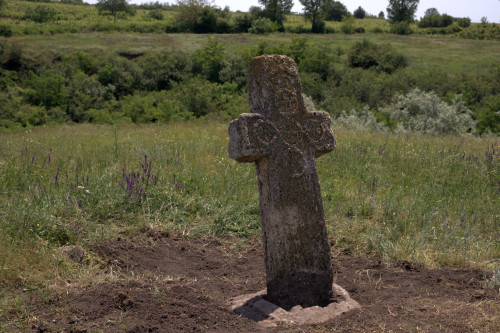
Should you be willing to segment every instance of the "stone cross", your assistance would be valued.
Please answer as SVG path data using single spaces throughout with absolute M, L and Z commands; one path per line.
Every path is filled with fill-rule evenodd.
M 330 127 L 331 117 L 325 112 L 306 111 L 302 96 L 300 80 L 296 64 L 292 59 L 281 55 L 265 55 L 252 59 L 249 65 L 248 80 L 249 101 L 251 113 L 243 114 L 229 124 L 229 156 L 239 162 L 255 162 L 259 189 L 261 225 L 266 268 L 267 300 L 288 310 L 295 305 L 306 307 L 317 305 L 326 305 L 331 301 L 333 277 L 330 252 L 326 229 L 321 195 L 316 168 L 315 158 L 335 149 L 336 143 Z

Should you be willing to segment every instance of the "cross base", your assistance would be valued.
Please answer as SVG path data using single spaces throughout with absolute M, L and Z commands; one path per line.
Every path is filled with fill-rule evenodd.
M 349 294 L 340 286 L 333 284 L 333 300 L 327 305 L 323 307 L 319 306 L 305 307 L 298 305 L 292 308 L 288 311 L 266 300 L 266 290 L 233 298 L 229 300 L 230 310 L 239 315 L 255 322 L 264 327 L 272 327 L 285 324 L 290 326 L 299 325 L 316 324 L 324 322 L 348 312 L 360 308 L 360 304 L 351 298 Z
M 332 282 L 333 278 L 331 272 L 329 271 L 324 273 L 299 273 L 277 280 L 267 282 L 267 288 L 268 292 L 266 298 L 268 301 L 277 305 L 284 309 L 288 310 L 297 305 L 304 307 L 309 307 L 317 305 L 323 307 L 329 304 L 332 300 L 333 295 L 332 288 Z

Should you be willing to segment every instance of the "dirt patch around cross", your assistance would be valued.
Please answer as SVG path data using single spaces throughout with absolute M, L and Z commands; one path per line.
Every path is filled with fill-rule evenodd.
M 360 257 L 343 254 L 334 257 L 336 283 L 345 288 L 363 307 L 321 324 L 294 327 L 280 326 L 270 329 L 230 312 L 227 302 L 232 297 L 265 289 L 265 273 L 261 248 L 247 246 L 243 252 L 213 239 L 190 239 L 159 233 L 143 235 L 133 240 L 120 238 L 105 242 L 93 250 L 106 262 L 103 268 L 116 277 L 114 281 L 76 288 L 71 288 L 35 305 L 36 322 L 32 326 L 33 332 L 281 332 L 332 332 L 336 331 L 355 332 L 416 332 L 496 332 L 500 331 L 500 301 L 496 290 L 482 288 L 482 271 L 445 269 L 430 270 L 405 262 L 382 263 L 378 258 Z

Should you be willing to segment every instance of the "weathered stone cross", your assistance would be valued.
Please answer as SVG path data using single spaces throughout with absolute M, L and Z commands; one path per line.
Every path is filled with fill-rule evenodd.
M 333 274 L 321 195 L 316 168 L 315 158 L 333 150 L 336 144 L 330 125 L 330 116 L 325 112 L 306 111 L 301 93 L 300 79 L 295 62 L 286 56 L 276 55 L 265 55 L 251 59 L 248 75 L 248 88 L 251 113 L 243 114 L 229 124 L 229 156 L 240 162 L 256 162 L 260 199 L 260 212 L 266 271 L 267 297 L 269 301 L 286 309 L 299 305 L 305 307 L 317 305 L 327 305 L 332 297 Z

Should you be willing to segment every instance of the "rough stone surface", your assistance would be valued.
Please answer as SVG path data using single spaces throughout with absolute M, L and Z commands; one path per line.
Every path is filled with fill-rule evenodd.
M 304 308 L 298 305 L 287 311 L 268 301 L 264 298 L 266 294 L 266 290 L 251 294 L 243 295 L 229 300 L 231 310 L 236 313 L 244 317 L 257 322 L 261 325 L 267 327 L 275 326 L 280 324 L 295 325 L 316 324 L 321 323 L 338 316 L 349 311 L 360 308 L 359 303 L 352 299 L 344 289 L 333 283 L 333 289 L 335 301 L 332 302 L 325 307 L 315 306 Z
M 257 167 L 257 175 L 259 190 L 261 223 L 266 270 L 267 300 L 287 310 L 297 305 L 305 306 L 326 305 L 331 302 L 333 277 L 330 254 L 320 190 L 316 169 L 315 158 L 333 150 L 336 144 L 330 125 L 330 116 L 325 112 L 306 111 L 302 97 L 300 79 L 295 62 L 286 56 L 276 55 L 265 55 L 251 59 L 248 75 L 248 87 L 251 113 L 241 115 L 229 124 L 229 156 L 240 162 L 255 162 Z

